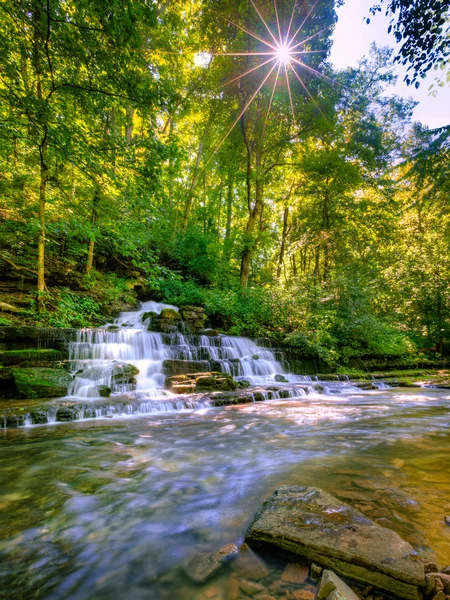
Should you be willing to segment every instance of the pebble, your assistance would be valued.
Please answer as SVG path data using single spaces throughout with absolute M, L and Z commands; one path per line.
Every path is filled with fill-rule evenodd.
M 227 599 L 230 600 L 238 600 L 239 596 L 239 583 L 237 579 L 235 578 L 230 578 L 228 582 L 227 589 Z
M 286 596 L 288 600 L 314 600 L 315 596 L 316 595 L 312 592 L 308 590 L 296 590 L 294 591 L 288 591 Z
M 242 580 L 239 583 L 239 585 L 240 589 L 245 593 L 250 596 L 254 596 L 254 595 L 265 591 L 265 587 L 261 584 L 252 581 Z

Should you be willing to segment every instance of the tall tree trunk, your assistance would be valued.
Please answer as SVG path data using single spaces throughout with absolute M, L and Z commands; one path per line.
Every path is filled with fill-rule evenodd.
M 92 229 L 89 243 L 88 254 L 85 271 L 88 276 L 93 266 L 94 249 L 95 243 L 95 233 L 94 229 L 97 221 L 98 213 L 98 206 L 100 198 L 98 190 L 96 188 L 94 195 L 92 205 L 91 219 Z
M 208 134 L 213 122 L 214 114 L 211 115 L 205 128 L 197 153 L 196 162 L 188 193 L 186 200 L 182 227 L 184 232 L 186 231 L 192 206 L 195 188 L 200 174 L 199 170 L 204 151 L 206 141 Z
M 281 275 L 282 268 L 284 263 L 284 256 L 285 252 L 286 242 L 288 232 L 288 228 L 289 206 L 285 206 L 283 214 L 283 225 L 281 241 L 280 251 L 277 270 L 277 278 L 280 279 Z
M 43 308 L 43 295 L 46 290 L 45 277 L 45 252 L 46 230 L 46 221 L 45 217 L 46 203 L 46 187 L 48 179 L 48 168 L 46 163 L 47 147 L 46 136 L 40 148 L 40 173 L 39 196 L 39 223 L 38 246 L 38 252 L 37 273 L 38 277 L 37 286 L 37 305 L 40 312 Z
M 242 255 L 241 263 L 240 284 L 242 288 L 248 287 L 248 283 L 250 271 L 251 261 L 257 242 L 255 238 L 255 227 L 257 223 L 260 223 L 261 214 L 264 208 L 263 199 L 263 184 L 261 180 L 256 180 L 255 185 L 255 202 L 248 219 L 246 228 L 244 249 Z
M 132 105 L 128 105 L 126 109 L 126 138 L 127 144 L 131 144 L 132 140 L 133 132 L 133 118 L 135 110 L 135 109 Z
M 226 219 L 226 225 L 224 242 L 223 247 L 223 258 L 228 261 L 230 257 L 231 253 L 231 232 L 232 218 L 233 196 L 233 187 L 234 181 L 231 173 L 228 178 L 227 190 Z

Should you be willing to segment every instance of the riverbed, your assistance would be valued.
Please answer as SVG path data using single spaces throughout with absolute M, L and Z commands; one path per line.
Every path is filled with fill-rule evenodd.
M 0 598 L 135 599 L 201 598 L 202 589 L 192 586 L 182 566 L 197 552 L 214 551 L 226 543 L 241 544 L 244 533 L 261 501 L 282 484 L 316 485 L 349 503 L 382 525 L 394 529 L 424 556 L 444 567 L 450 564 L 450 529 L 443 519 L 450 514 L 450 392 L 437 390 L 399 389 L 331 396 L 317 395 L 229 407 L 38 426 L 0 431 Z M 225 598 L 226 575 L 217 580 L 217 596 Z

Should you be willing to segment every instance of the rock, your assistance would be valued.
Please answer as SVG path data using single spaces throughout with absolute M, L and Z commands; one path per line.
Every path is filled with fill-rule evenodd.
M 68 407 L 62 407 L 58 409 L 56 416 L 56 421 L 61 422 L 67 422 L 77 420 L 79 417 L 79 413 L 78 415 L 77 411 L 72 408 Z
M 242 544 L 240 548 L 240 552 L 235 563 L 234 568 L 237 574 L 244 578 L 258 581 L 266 577 L 269 573 L 269 572 L 264 562 L 249 548 L 247 544 Z
M 310 573 L 309 575 L 310 579 L 318 581 L 321 577 L 323 570 L 322 566 L 317 565 L 313 562 L 310 567 Z
M 179 312 L 177 310 L 169 308 L 166 308 L 161 311 L 160 315 L 161 319 L 170 320 L 177 320 L 175 321 L 181 320 L 181 316 Z
M 249 388 L 251 385 L 251 383 L 247 380 L 236 381 L 237 388 L 244 389 Z
M 228 582 L 227 589 L 227 600 L 238 600 L 239 598 L 239 583 L 237 579 L 233 577 L 231 577 Z
M 288 381 L 284 376 L 280 374 L 276 374 L 274 379 L 277 383 L 278 382 L 288 383 Z
M 329 570 L 324 570 L 319 586 L 316 593 L 316 600 L 359 600 L 358 596 L 354 593 L 352 589 L 348 586 L 333 572 Z
M 104 385 L 100 385 L 97 389 L 99 397 L 110 397 L 112 390 L 108 386 Z
M 113 385 L 127 384 L 131 384 L 135 383 L 135 376 L 139 373 L 139 369 L 133 365 L 128 363 L 116 363 L 113 368 L 111 375 L 111 380 Z
M 0 352 L 0 363 L 6 366 L 17 365 L 24 363 L 31 367 L 40 365 L 34 365 L 34 363 L 60 361 L 64 358 L 60 351 L 53 349 L 46 349 L 30 348 L 32 349 L 18 350 L 12 350 Z
M 153 311 L 146 311 L 148 312 L 144 312 L 141 317 L 141 321 L 144 322 L 148 319 L 150 318 L 151 319 L 158 316 L 158 313 L 157 313 Z
M 307 580 L 308 576 L 308 567 L 304 566 L 294 563 L 289 563 L 284 570 L 281 578 L 283 582 L 289 583 L 302 584 Z
M 34 368 L 13 368 L 12 372 L 17 392 L 17 396 L 24 399 L 43 398 L 49 398 L 66 396 L 70 385 L 72 381 L 71 375 L 62 369 Z
M 210 365 L 208 361 L 194 361 L 172 360 L 163 360 L 163 370 L 166 375 L 171 375 L 199 373 L 205 373 L 210 371 Z
M 234 391 L 236 388 L 236 383 L 233 378 L 229 375 L 225 373 L 218 373 L 214 374 L 212 373 L 209 375 L 203 375 L 199 377 L 195 380 L 195 389 L 197 392 L 210 391 Z
M 67 346 L 67 342 L 76 341 L 77 330 L 72 328 L 56 328 L 29 326 L 4 326 L 0 328 L 0 342 L 5 343 L 13 350 L 17 343 L 23 344 L 26 343 L 31 346 L 62 349 Z
M 172 393 L 177 394 L 187 394 L 194 393 L 195 391 L 195 385 L 190 383 L 185 384 L 171 385 L 169 388 Z
M 421 596 L 417 588 L 425 586 L 425 576 L 423 564 L 414 549 L 392 530 L 381 527 L 350 506 L 345 504 L 318 488 L 293 486 L 282 486 L 261 507 L 247 531 L 245 541 L 253 547 L 276 548 L 331 568 L 339 574 L 354 580 L 373 585 L 378 588 L 407 599 L 416 600 Z
M 445 520 L 446 525 L 450 526 L 450 516 L 447 516 L 444 518 L 444 522 Z
M 259 355 L 255 354 L 253 356 L 252 354 L 252 359 L 254 360 L 258 360 L 260 359 Z
M 199 332 L 202 336 L 203 335 L 210 337 L 218 337 L 219 335 L 219 331 L 215 329 L 205 329 Z
M 14 379 L 13 374 L 11 369 L 6 367 L 0 367 L 0 397 L 5 398 L 10 398 L 14 396 L 16 391 Z
M 219 549 L 217 552 L 211 553 L 203 553 L 195 555 L 189 559 L 184 568 L 187 575 L 190 579 L 196 583 L 203 583 L 206 581 L 218 572 L 226 561 L 235 557 L 238 553 L 237 547 L 233 544 L 228 544 Z
M 254 582 L 246 580 L 242 580 L 240 581 L 239 582 L 239 586 L 242 591 L 249 596 L 253 596 L 258 593 L 264 592 L 265 591 L 265 587 L 261 584 Z
M 441 573 L 436 573 L 435 577 L 436 583 L 436 588 L 439 583 L 439 588 L 443 590 L 445 594 L 450 595 L 450 575 Z
M 0 312 L 16 313 L 20 313 L 21 311 L 20 309 L 15 306 L 8 303 L 2 302 L 0 302 Z

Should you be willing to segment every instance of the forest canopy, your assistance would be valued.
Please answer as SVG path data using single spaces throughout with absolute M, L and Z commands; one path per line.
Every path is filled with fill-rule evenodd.
M 0 220 L 0 267 L 7 300 L 10 289 L 26 294 L 21 319 L 57 326 L 82 326 L 95 323 L 101 314 L 140 297 L 204 306 L 216 326 L 235 334 L 269 337 L 334 364 L 351 364 L 354 359 L 392 357 L 410 362 L 425 356 L 435 359 L 448 353 L 450 293 L 449 128 L 433 131 L 411 120 L 414 102 L 391 93 L 395 78 L 393 50 L 374 46 L 358 67 L 335 70 L 329 61 L 337 4 L 330 0 L 315 2 L 200 0 L 149 3 L 145 0 L 44 0 L 4 0 L 0 13 Z M 408 7 L 402 5 L 394 31 L 406 38 L 400 57 L 412 62 L 415 80 L 436 61 L 448 60 L 447 16 L 442 11 L 430 14 L 432 35 L 425 45 L 413 46 L 420 30 L 407 30 Z M 2 313 L 1 324 L 13 324 L 15 316 Z

